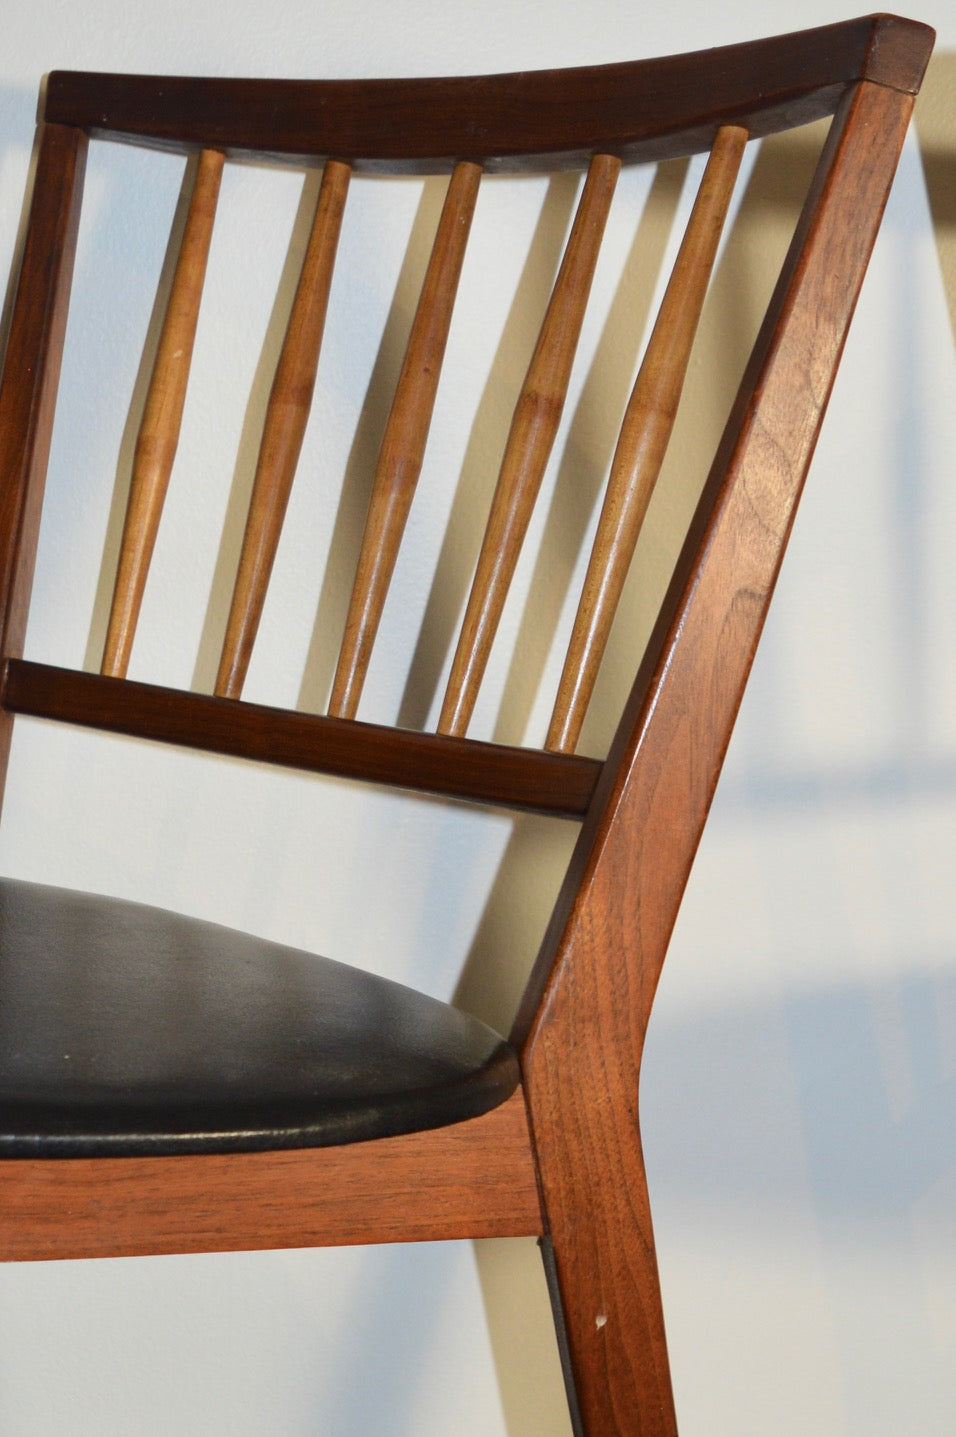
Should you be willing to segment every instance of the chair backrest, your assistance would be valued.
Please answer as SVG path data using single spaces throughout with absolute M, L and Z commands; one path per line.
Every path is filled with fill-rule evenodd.
M 926 27 L 884 16 L 685 57 L 574 70 L 464 79 L 323 82 L 177 79 L 54 72 L 47 84 L 34 187 L 0 395 L 0 638 L 4 665 L 0 743 L 4 765 L 13 715 L 22 713 L 480 802 L 585 819 L 580 842 L 515 1029 L 531 1060 L 564 1025 L 557 994 L 576 1007 L 593 979 L 620 999 L 625 975 L 612 971 L 624 950 L 636 997 L 625 1023 L 639 1041 L 684 882 L 709 803 L 932 37 Z M 116 585 L 100 674 L 62 670 L 21 658 L 89 138 L 121 139 L 194 157 L 195 180 L 136 447 Z M 483 174 L 577 169 L 587 172 L 576 215 L 514 415 L 435 734 L 354 721 L 422 462 L 473 211 Z M 263 426 L 258 465 L 214 694 L 175 691 L 125 679 L 177 442 L 223 165 L 249 158 L 324 169 L 315 215 Z M 293 712 L 240 701 L 310 409 L 339 232 L 352 174 L 450 174 L 447 193 L 380 449 L 365 532 L 326 715 Z M 621 166 L 710 151 L 697 200 L 626 411 L 543 751 L 469 740 L 468 724 L 559 424 L 601 240 Z M 694 337 L 746 141 L 834 115 L 810 192 L 607 761 L 574 752 L 625 575 L 671 432 Z M 587 939 L 588 984 L 568 983 L 569 963 L 595 925 L 622 927 L 622 947 Z

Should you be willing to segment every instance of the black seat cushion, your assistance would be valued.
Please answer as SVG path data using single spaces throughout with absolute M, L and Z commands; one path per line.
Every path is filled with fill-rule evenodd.
M 0 880 L 0 1155 L 10 1157 L 163 1154 L 334 1145 L 441 1126 L 480 1114 L 507 1099 L 519 1081 L 517 1055 L 504 1040 L 478 1021 L 433 998 L 342 964 L 151 907 L 10 880 Z

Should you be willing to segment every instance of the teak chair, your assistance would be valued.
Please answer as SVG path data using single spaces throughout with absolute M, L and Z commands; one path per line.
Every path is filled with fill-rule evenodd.
M 3 754 L 17 713 L 474 802 L 582 819 L 579 838 L 509 1040 L 453 1008 L 377 977 L 149 907 L 11 881 L 0 884 L 0 974 L 7 1044 L 0 1058 L 0 1246 L 8 1260 L 537 1234 L 549 1275 L 574 1424 L 585 1434 L 676 1432 L 637 1112 L 640 1057 L 655 987 L 744 686 L 932 38 L 926 26 L 880 15 L 794 35 L 646 63 L 478 78 L 316 83 L 167 79 L 59 72 L 49 77 L 0 399 Z M 395 730 L 353 718 L 422 459 L 469 224 L 482 173 L 581 167 L 588 176 L 510 431 L 436 734 Z M 198 156 L 195 183 L 142 421 L 101 674 L 60 669 L 22 657 L 88 140 L 103 136 Z M 176 444 L 223 162 L 248 156 L 324 168 L 316 215 L 264 423 L 254 489 L 214 695 L 176 691 L 124 679 Z M 310 406 L 339 226 L 352 173 L 450 173 L 447 195 L 380 452 L 361 552 L 327 716 L 269 708 L 239 699 Z M 598 249 L 620 166 L 710 150 L 710 160 L 626 414 L 544 751 L 471 741 L 465 731 L 557 425 Z M 619 726 L 604 762 L 573 752 L 621 587 L 669 434 L 735 176 L 746 141 L 830 115 L 834 118 L 800 219 Z M 190 1023 L 178 1026 L 175 981 L 189 970 Z

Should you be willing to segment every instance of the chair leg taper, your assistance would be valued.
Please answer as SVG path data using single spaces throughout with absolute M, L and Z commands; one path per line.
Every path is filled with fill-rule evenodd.
M 676 1437 L 677 1433 L 650 1210 L 634 1097 L 622 1104 L 609 1090 L 576 1081 L 553 1082 L 561 1063 L 548 1073 L 546 1046 L 538 1042 L 525 1077 L 547 1232 L 542 1248 L 566 1378 L 573 1425 L 577 1437 Z

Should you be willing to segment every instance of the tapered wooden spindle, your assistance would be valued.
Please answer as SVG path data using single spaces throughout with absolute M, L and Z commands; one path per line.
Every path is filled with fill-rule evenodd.
M 394 566 L 421 468 L 458 284 L 481 175 L 480 165 L 461 161 L 452 174 L 382 445 L 374 478 L 367 520 L 329 707 L 331 716 L 350 718 L 355 715 Z
M 621 161 L 611 155 L 596 155 L 592 160 L 568 244 L 512 422 L 437 731 L 461 737 L 467 729 L 513 573 L 555 437 L 565 401 L 571 368 Z
M 184 232 L 137 440 L 120 553 L 101 671 L 112 678 L 126 675 L 147 577 L 178 443 L 199 309 L 225 156 L 211 149 L 200 154 Z
M 719 129 L 699 191 L 625 415 L 546 742 L 546 748 L 569 753 L 575 748 L 642 523 L 667 449 L 710 276 L 747 137 L 746 129 L 729 126 Z
M 325 167 L 313 225 L 267 407 L 249 511 L 215 690 L 219 696 L 240 697 L 257 631 L 310 410 L 336 252 L 351 171 L 349 164 L 330 159 Z

